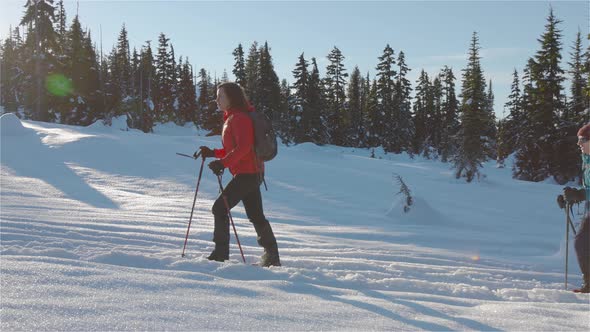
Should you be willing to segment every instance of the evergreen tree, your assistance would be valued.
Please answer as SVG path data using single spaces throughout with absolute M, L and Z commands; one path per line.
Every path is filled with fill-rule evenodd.
M 159 37 L 159 42 L 158 53 L 156 59 L 156 76 L 155 80 L 157 84 L 158 90 L 155 95 L 156 107 L 156 116 L 159 121 L 164 122 L 173 121 L 175 117 L 174 106 L 174 85 L 172 72 L 174 71 L 172 55 L 169 50 L 169 38 L 166 37 L 164 33 L 161 33 Z
M 260 56 L 258 48 L 258 44 L 255 40 L 250 47 L 248 56 L 246 60 L 245 69 L 245 86 L 243 86 L 248 97 L 250 101 L 255 107 L 259 106 L 258 98 L 258 94 L 260 70 L 259 68 L 260 64 Z
M 326 106 L 325 111 L 328 131 L 331 144 L 344 146 L 345 134 L 350 123 L 350 118 L 345 104 L 346 100 L 345 88 L 348 75 L 344 66 L 344 57 L 339 49 L 335 46 L 327 57 L 329 63 L 326 69 L 326 76 L 324 80 L 326 99 Z
M 432 134 L 433 110 L 432 85 L 427 74 L 423 69 L 417 81 L 417 84 L 415 90 L 414 105 L 413 103 L 415 134 L 413 141 L 413 152 L 417 154 L 423 154 L 428 157 L 429 155 L 429 150 L 432 145 Z
M 156 72 L 155 62 L 150 41 L 146 41 L 146 45 L 143 46 L 140 57 L 141 58 L 139 71 L 140 75 L 139 89 L 140 93 L 141 107 L 139 117 L 141 130 L 147 133 L 152 131 L 154 122 L 156 118 L 154 98 L 153 90 L 157 89 L 157 85 L 155 84 Z
M 171 120 L 178 123 L 183 122 L 182 117 L 179 112 L 179 106 L 178 91 L 179 79 L 181 68 L 176 64 L 176 60 L 174 48 L 172 42 L 170 45 L 170 61 L 169 74 L 171 78 L 172 90 L 172 97 L 171 95 L 172 103 L 172 111 L 170 112 Z
M 324 144 L 328 143 L 328 140 L 325 115 L 322 112 L 326 103 L 322 83 L 317 64 L 316 58 L 311 58 L 312 66 L 312 70 L 309 76 L 307 99 L 307 106 L 305 109 L 305 117 L 309 119 L 309 132 L 308 136 L 311 141 L 317 144 Z
M 452 69 L 447 66 L 445 66 L 442 70 L 441 76 L 443 97 L 441 107 L 441 126 L 440 151 L 441 161 L 447 162 L 451 156 L 455 154 L 457 142 L 457 133 L 459 129 L 459 118 L 458 101 L 455 94 L 455 77 Z
M 566 165 L 569 153 L 562 148 L 569 143 L 563 141 L 564 128 L 559 117 L 565 108 L 562 92 L 562 83 L 564 79 L 564 70 L 560 67 L 561 53 L 561 32 L 558 27 L 560 21 L 552 14 L 554 10 L 550 9 L 545 31 L 539 40 L 541 45 L 540 49 L 529 63 L 530 76 L 532 83 L 530 92 L 527 96 L 531 104 L 527 111 L 527 115 L 530 120 L 528 134 L 527 148 L 520 151 L 517 155 L 517 167 L 527 169 L 515 172 L 525 175 L 524 179 L 535 181 L 542 181 L 552 174 L 557 182 L 565 183 L 571 176 L 567 170 L 570 166 Z M 539 164 L 535 165 L 538 158 Z
M 379 103 L 373 130 L 379 141 L 386 151 L 394 151 L 394 146 L 398 143 L 393 141 L 394 136 L 397 131 L 396 125 L 394 121 L 398 116 L 397 109 L 394 109 L 394 92 L 395 84 L 394 79 L 397 74 L 395 70 L 395 58 L 394 51 L 388 44 L 383 51 L 383 55 L 379 57 L 379 62 L 376 68 L 377 72 L 377 96 Z
M 584 76 L 584 62 L 582 48 L 581 32 L 578 31 L 573 47 L 572 45 L 571 60 L 568 64 L 570 66 L 569 73 L 571 77 L 571 87 L 570 85 L 571 98 L 570 102 L 563 117 L 565 121 L 573 121 L 580 127 L 584 124 L 584 120 L 586 101 L 587 96 L 584 96 L 584 89 L 586 84 L 586 80 Z
M 427 156 L 435 159 L 439 157 L 443 149 L 441 145 L 442 133 L 443 129 L 442 124 L 442 114 L 443 92 L 443 88 L 441 80 L 440 74 L 436 77 L 435 77 L 432 83 L 431 90 L 432 106 L 431 117 L 429 122 L 429 126 L 431 131 L 430 140 L 432 152 L 436 154 L 431 156 L 428 154 Z
M 488 103 L 485 91 L 485 81 L 480 62 L 479 49 L 480 51 L 479 40 L 476 32 L 474 32 L 472 37 L 467 67 L 463 71 L 461 95 L 462 100 L 461 105 L 461 126 L 459 135 L 461 138 L 459 145 L 458 151 L 453 160 L 456 178 L 465 177 L 467 182 L 471 182 L 475 177 L 480 178 L 480 173 L 479 169 L 486 159 L 485 144 L 487 139 L 481 135 L 485 133 L 489 119 L 486 110 Z
M 18 28 L 13 29 L 10 26 L 8 38 L 0 45 L 0 58 L 2 65 L 2 69 L 0 72 L 0 85 L 1 87 L 0 92 L 1 105 L 4 106 L 5 113 L 15 113 L 17 116 L 22 117 L 21 110 L 24 97 L 23 93 L 25 90 L 24 62 L 20 54 L 23 42 Z
M 179 75 L 178 94 L 179 106 L 178 104 L 180 122 L 178 123 L 184 124 L 187 122 L 194 122 L 197 109 L 197 102 L 195 85 L 193 81 L 193 74 L 192 67 L 189 62 L 188 57 L 185 63 L 182 63 L 182 57 L 179 62 L 181 69 Z
M 362 133 L 362 124 L 363 120 L 361 98 L 361 83 L 363 80 L 358 66 L 355 66 L 351 74 L 348 89 L 348 107 L 350 115 L 350 124 L 348 132 L 346 134 L 346 138 L 345 142 L 347 146 L 359 147 L 361 146 L 360 141 Z
M 490 80 L 486 96 L 485 117 L 486 122 L 484 126 L 484 131 L 482 136 L 485 136 L 485 141 L 484 146 L 487 158 L 496 159 L 496 137 L 497 133 L 496 124 L 496 119 L 494 109 L 494 96 L 492 86 L 492 81 Z
M 584 123 L 590 120 L 590 32 L 587 36 L 588 45 L 585 54 L 585 59 L 584 64 L 582 67 L 585 78 L 586 84 L 585 88 L 583 89 L 585 98 L 584 99 L 584 113 L 582 121 Z
M 508 147 L 506 141 L 508 138 L 506 134 L 506 125 L 509 119 L 499 119 L 497 126 L 498 130 L 496 150 L 497 160 L 497 168 L 505 168 L 505 160 L 508 155 Z
M 278 126 L 274 128 L 277 132 L 279 137 L 281 137 L 283 144 L 289 144 L 294 141 L 294 134 L 297 126 L 292 126 L 294 118 L 291 107 L 292 102 L 292 98 L 289 84 L 286 79 L 281 80 L 280 88 L 281 102 L 278 110 L 279 114 L 278 117 L 279 119 Z
M 293 129 L 293 139 L 295 143 L 299 143 L 309 141 L 310 130 L 311 126 L 311 115 L 307 109 L 308 103 L 307 99 L 309 94 L 308 87 L 309 81 L 308 64 L 304 57 L 303 52 L 299 57 L 298 62 L 292 73 L 295 79 L 292 87 L 294 91 L 293 95 L 291 98 L 289 107 L 291 116 L 290 125 Z
M 504 108 L 509 110 L 508 116 L 504 119 L 498 121 L 497 150 L 497 159 L 499 167 L 504 167 L 504 162 L 505 158 L 515 151 L 520 141 L 521 131 L 518 129 L 523 125 L 525 118 L 522 107 L 522 100 L 518 71 L 515 69 L 513 73 L 513 80 L 511 86 L 511 92 L 506 103 L 505 103 Z
M 58 58 L 63 56 L 64 52 L 63 48 L 65 47 L 67 38 L 67 22 L 65 9 L 64 7 L 63 0 L 59 0 L 56 7 L 57 11 L 55 22 L 56 24 L 55 29 L 57 36 L 56 44 L 58 53 Z
M 211 131 L 211 134 L 221 134 L 222 117 L 222 113 L 217 109 L 217 105 L 214 101 L 216 97 L 216 88 L 217 84 L 212 83 L 210 74 L 203 68 L 200 71 L 198 76 L 199 80 L 198 87 L 199 91 L 198 104 L 199 114 L 197 117 L 199 126 L 204 129 Z
M 118 115 L 127 108 L 127 105 L 123 106 L 123 104 L 128 102 L 127 98 L 131 93 L 131 73 L 130 48 L 128 34 L 124 23 L 119 34 L 117 45 L 115 53 L 112 74 L 112 78 L 117 89 L 118 89 L 117 93 L 120 98 L 120 102 L 123 107 L 117 107 L 114 114 Z
M 361 78 L 360 91 L 360 120 L 358 126 L 358 146 L 363 148 L 368 146 L 367 128 L 368 122 L 367 100 L 370 92 L 371 84 L 368 72 L 366 78 Z
M 55 56 L 57 52 L 57 34 L 54 29 L 54 23 L 55 17 L 53 4 L 53 0 L 27 0 L 25 7 L 25 12 L 20 24 L 26 28 L 28 33 L 24 44 L 19 55 L 25 59 L 21 66 L 25 77 L 30 77 L 24 82 L 23 91 L 24 91 L 23 102 L 25 110 L 25 116 L 34 120 L 45 121 L 52 121 L 55 117 L 53 109 L 54 103 L 53 95 L 44 88 L 44 81 L 57 70 L 61 69 Z
M 516 146 L 515 162 L 513 166 L 513 177 L 518 179 L 530 181 L 541 181 L 546 178 L 545 176 L 548 172 L 547 167 L 547 163 L 541 158 L 539 142 L 535 134 L 533 118 L 531 114 L 536 111 L 536 90 L 533 83 L 537 80 L 538 74 L 537 65 L 533 58 L 529 58 L 527 65 L 523 71 L 523 91 L 521 101 L 522 116 L 523 120 L 518 126 L 519 133 L 516 137 Z
M 405 62 L 405 55 L 403 51 L 400 51 L 397 61 L 398 71 L 395 81 L 394 100 L 393 106 L 394 114 L 392 126 L 394 128 L 390 134 L 391 143 L 390 150 L 395 153 L 399 153 L 403 151 L 407 151 L 411 153 L 412 149 L 412 141 L 415 133 L 414 126 L 412 119 L 411 100 L 411 91 L 412 93 L 411 83 L 407 77 L 407 73 L 410 71 Z
M 99 80 L 98 65 L 95 52 L 90 39 L 82 29 L 78 16 L 76 16 L 67 34 L 67 42 L 65 46 L 65 73 L 74 88 L 71 94 L 63 95 L 60 100 L 61 110 L 61 123 L 81 125 L 89 125 L 97 119 L 96 108 L 99 98 Z
M 273 64 L 268 45 L 266 42 L 259 50 L 259 75 L 258 88 L 256 92 L 258 104 L 255 104 L 257 111 L 263 113 L 275 123 L 279 123 L 281 119 L 281 114 L 286 113 L 286 112 L 283 108 L 285 105 L 282 100 L 281 95 L 280 83 Z
M 379 126 L 378 122 L 380 118 L 379 113 L 379 104 L 378 93 L 377 80 L 370 81 L 369 77 L 367 74 L 366 83 L 367 87 L 371 86 L 368 92 L 365 108 L 366 115 L 365 118 L 367 119 L 366 126 L 367 133 L 366 138 L 368 147 L 375 147 L 380 144 L 380 140 L 377 134 Z
M 232 56 L 233 54 L 235 60 L 234 67 L 232 73 L 234 74 L 236 83 L 245 88 L 246 86 L 246 73 L 244 56 L 244 52 L 241 44 L 239 44 L 237 48 L 233 51 Z

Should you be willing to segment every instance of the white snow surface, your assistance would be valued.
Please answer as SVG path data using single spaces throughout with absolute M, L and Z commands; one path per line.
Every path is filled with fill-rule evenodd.
M 263 252 L 241 205 L 231 210 L 248 264 L 243 264 L 232 234 L 230 261 L 221 264 L 205 259 L 212 249 L 213 218 L 210 209 L 218 193 L 217 180 L 205 166 L 197 199 L 186 256 L 180 257 L 193 201 L 200 161 L 177 156 L 175 151 L 191 155 L 198 146 L 220 147 L 220 138 L 199 136 L 195 128 L 160 125 L 153 134 L 123 130 L 123 121 L 116 121 L 113 129 L 98 123 L 86 128 L 21 120 L 8 114 L 1 117 L 0 331 L 217 330 L 458 330 L 581 331 L 590 328 L 589 296 L 564 290 L 565 215 L 554 202 L 562 187 L 551 183 L 534 183 L 512 180 L 509 167 L 497 169 L 491 161 L 482 170 L 488 177 L 471 185 L 454 178 L 448 164 L 400 155 L 385 154 L 376 148 L 377 158 L 369 158 L 370 150 L 308 144 L 280 148 L 277 158 L 267 164 L 268 191 L 263 191 L 265 212 L 277 236 L 283 267 L 264 268 L 252 266 Z M 581 278 L 570 239 L 568 289 L 581 284 Z M 414 203 L 407 214 L 394 175 L 400 175 L 414 195 Z

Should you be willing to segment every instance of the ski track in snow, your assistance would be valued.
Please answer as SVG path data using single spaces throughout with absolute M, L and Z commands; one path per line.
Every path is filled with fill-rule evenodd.
M 279 156 L 267 165 L 269 192 L 263 192 L 266 216 L 273 224 L 284 267 L 263 269 L 243 263 L 232 234 L 230 261 L 222 264 L 206 260 L 212 246 L 213 219 L 210 209 L 218 191 L 216 179 L 205 168 L 193 219 L 186 258 L 180 258 L 200 163 L 173 155 L 175 151 L 188 153 L 200 145 L 219 146 L 219 137 L 204 138 L 185 128 L 163 127 L 161 133 L 151 135 L 96 125 L 84 128 L 23 121 L 24 127 L 11 135 L 2 135 L 0 252 L 1 264 L 0 330 L 4 331 L 23 330 L 532 330 L 586 330 L 590 325 L 588 296 L 563 290 L 563 227 L 561 210 L 539 202 L 560 191 L 559 185 L 526 183 L 510 179 L 509 170 L 485 169 L 489 177 L 480 183 L 466 184 L 452 178 L 447 164 L 382 154 L 383 159 L 368 159 L 369 150 L 303 145 L 281 148 Z M 263 250 L 256 244 L 256 235 L 240 204 L 232 212 L 248 264 L 257 262 Z M 392 173 L 400 174 L 417 197 L 413 212 L 403 214 Z M 575 285 L 581 281 L 572 245 L 570 249 L 570 282 Z

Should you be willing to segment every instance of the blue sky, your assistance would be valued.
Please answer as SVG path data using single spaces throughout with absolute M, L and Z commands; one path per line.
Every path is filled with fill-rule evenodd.
M 299 55 L 304 51 L 306 59 L 316 57 L 322 74 L 327 64 L 326 56 L 335 45 L 343 52 L 348 73 L 357 65 L 364 76 L 368 71 L 373 78 L 379 57 L 388 43 L 396 53 L 403 50 L 411 70 L 410 76 L 413 85 L 421 69 L 425 69 L 432 77 L 445 65 L 453 67 L 459 83 L 472 33 L 478 31 L 484 72 L 488 80 L 492 79 L 496 98 L 495 109 L 498 116 L 502 117 L 503 106 L 509 93 L 514 67 L 521 73 L 526 61 L 539 47 L 538 39 L 543 32 L 550 6 L 561 21 L 563 37 L 563 67 L 566 68 L 571 46 L 578 30 L 585 36 L 589 29 L 589 5 L 587 1 L 331 1 L 320 2 L 297 1 L 79 1 L 79 14 L 82 24 L 91 30 L 95 42 L 99 44 L 102 29 L 103 52 L 110 52 L 124 22 L 127 28 L 131 45 L 138 48 L 149 39 L 155 51 L 159 33 L 164 32 L 171 40 L 177 56 L 188 56 L 194 67 L 206 69 L 220 77 L 225 68 L 230 76 L 234 61 L 231 52 L 241 42 L 246 52 L 253 41 L 269 43 L 276 71 L 280 78 L 293 82 L 292 71 Z M 0 38 L 6 38 L 10 25 L 16 26 L 22 17 L 24 1 L 1 0 L 0 23 Z M 76 13 L 76 1 L 65 1 L 69 23 Z M 589 42 L 584 38 L 585 48 Z

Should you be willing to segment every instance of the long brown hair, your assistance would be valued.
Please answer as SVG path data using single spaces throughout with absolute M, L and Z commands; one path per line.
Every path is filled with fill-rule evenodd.
M 228 99 L 229 99 L 230 107 L 236 109 L 246 111 L 249 107 L 249 103 L 245 92 L 241 86 L 236 83 L 232 82 L 225 82 L 218 86 L 218 89 L 223 89 Z

